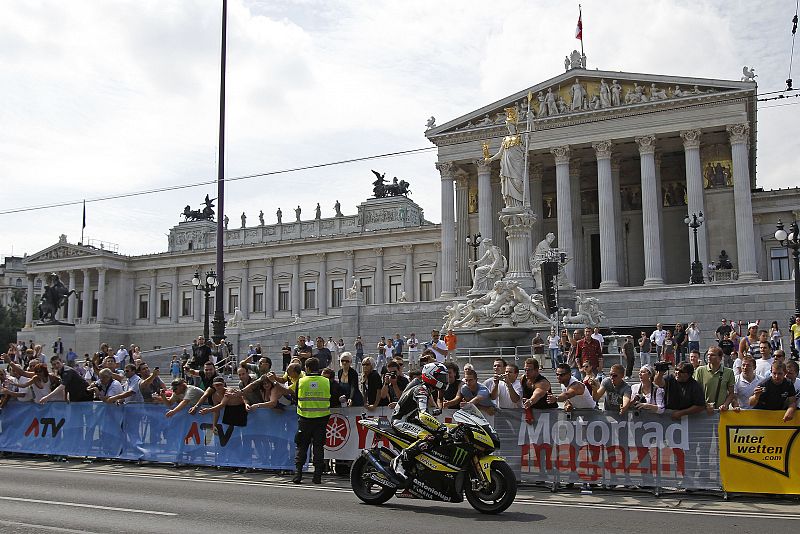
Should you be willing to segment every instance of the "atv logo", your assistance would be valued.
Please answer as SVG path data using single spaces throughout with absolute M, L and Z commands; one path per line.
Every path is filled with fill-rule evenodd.
M 204 434 L 203 444 L 207 446 L 213 442 L 213 434 L 214 425 L 210 423 L 201 423 L 193 422 L 189 430 L 184 438 L 184 443 L 188 446 L 191 439 L 195 445 L 199 445 L 201 441 L 200 436 L 201 429 Z M 220 446 L 225 447 L 233 434 L 234 426 L 229 424 L 226 431 L 222 424 L 216 424 L 216 434 L 219 438 Z
M 335 451 L 341 449 L 347 442 L 350 432 L 350 426 L 349 421 L 346 417 L 339 414 L 332 414 L 329 419 L 326 428 L 326 441 L 325 446 L 328 450 Z
M 27 438 L 31 433 L 36 437 L 46 437 L 48 429 L 50 429 L 50 437 L 56 437 L 62 427 L 65 423 L 65 419 L 61 418 L 57 424 L 55 418 L 49 417 L 45 417 L 43 418 L 34 418 L 31 422 L 24 434 Z M 40 434 L 40 424 L 43 427 Z
M 789 461 L 791 449 L 796 437 L 800 434 L 800 428 L 796 427 L 740 426 L 727 426 L 727 456 L 763 467 L 789 478 Z

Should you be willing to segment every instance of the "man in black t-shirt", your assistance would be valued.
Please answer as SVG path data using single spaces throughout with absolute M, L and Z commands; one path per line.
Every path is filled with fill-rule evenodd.
M 55 374 L 59 376 L 61 384 L 50 393 L 38 400 L 41 405 L 51 400 L 63 400 L 66 393 L 66 400 L 73 402 L 87 402 L 93 400 L 93 393 L 86 391 L 89 385 L 80 374 L 70 367 L 64 365 L 58 356 L 53 356 L 50 361 L 52 368 Z
M 723 334 L 722 338 L 718 340 L 718 345 L 726 359 L 726 360 L 730 358 L 735 348 L 734 342 L 730 338 L 730 330 Z
M 784 362 L 775 361 L 771 367 L 771 377 L 766 379 L 757 386 L 749 400 L 749 404 L 756 409 L 771 410 L 781 410 L 786 409 L 782 420 L 785 422 L 792 419 L 796 408 L 795 388 L 793 384 L 786 380 L 786 367 Z
M 725 334 L 729 334 L 731 331 L 731 326 L 727 324 L 726 318 L 721 320 L 721 324 L 716 330 L 716 337 L 718 341 L 723 339 L 725 336 Z
M 657 371 L 654 378 L 654 384 L 665 389 L 664 403 L 667 409 L 672 410 L 671 419 L 677 420 L 686 415 L 690 415 L 702 412 L 706 406 L 704 388 L 693 378 L 694 368 L 690 362 L 682 362 L 676 365 L 674 376 L 664 376 L 664 371 Z

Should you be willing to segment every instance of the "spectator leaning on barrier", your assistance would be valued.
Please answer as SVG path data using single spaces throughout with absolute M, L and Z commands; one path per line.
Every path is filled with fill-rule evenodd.
M 746 355 L 741 361 L 741 372 L 736 378 L 734 386 L 734 397 L 733 406 L 737 409 L 748 410 L 753 408 L 749 405 L 749 400 L 755 389 L 762 380 L 755 372 L 755 361 L 750 355 Z
M 488 379 L 484 381 L 484 385 L 490 392 L 490 397 L 500 409 L 519 408 L 523 393 L 521 384 L 518 379 L 519 373 L 518 367 L 514 364 L 508 364 L 501 358 L 496 358 L 493 363 L 493 367 L 494 375 Z
M 359 386 L 359 375 L 352 365 L 353 357 L 349 351 L 343 351 L 339 358 L 340 368 L 337 373 L 339 384 L 344 391 L 347 398 L 347 406 L 363 406 L 364 402 Z
M 593 400 L 598 401 L 605 396 L 604 405 L 604 411 L 608 413 L 617 413 L 624 416 L 627 412 L 630 406 L 631 394 L 631 387 L 624 381 L 624 368 L 618 364 L 613 364 L 610 369 L 609 376 L 603 379 L 599 385 L 596 380 L 591 382 Z
M 124 391 L 118 394 L 108 397 L 104 402 L 114 403 L 118 401 L 123 401 L 126 403 L 142 403 L 144 400 L 140 388 L 142 380 L 141 379 L 136 372 L 136 367 L 132 364 L 127 364 L 124 371 L 127 379 L 127 385 Z
M 137 373 L 141 380 L 139 387 L 144 402 L 153 402 L 153 396 L 161 393 L 166 386 L 160 377 L 160 369 L 157 367 L 151 371 L 150 371 L 148 363 L 142 362 L 136 366 Z
M 790 360 L 785 363 L 786 367 L 786 380 L 793 384 L 795 388 L 796 402 L 797 408 L 800 408 L 800 377 L 798 377 L 798 362 L 794 360 Z
M 771 369 L 771 377 L 764 380 L 757 386 L 749 400 L 749 404 L 756 409 L 771 410 L 786 410 L 782 419 L 785 422 L 791 420 L 797 407 L 796 391 L 793 383 L 786 380 L 786 365 L 782 362 L 773 362 Z
M 523 398 L 522 407 L 526 409 L 530 408 L 539 409 L 550 409 L 559 408 L 557 403 L 548 401 L 548 394 L 552 393 L 550 381 L 540 374 L 540 365 L 538 360 L 534 357 L 526 359 L 524 366 L 524 375 L 521 380 L 523 392 Z M 588 333 L 587 338 L 591 339 Z
M 665 371 L 657 369 L 653 383 L 658 387 L 663 387 L 665 391 L 664 401 L 666 409 L 672 410 L 671 419 L 678 420 L 683 416 L 699 413 L 705 410 L 706 406 L 703 387 L 693 378 L 694 368 L 690 362 L 682 362 L 675 367 L 674 375 L 664 376 Z
M 444 389 L 440 391 L 439 405 L 440 409 L 445 401 L 449 401 L 455 398 L 459 390 L 462 383 L 460 379 L 458 366 L 452 362 L 446 362 L 445 365 L 448 370 L 448 381 Z
M 380 375 L 375 367 L 376 365 L 374 359 L 370 357 L 365 357 L 362 362 L 362 374 L 360 382 L 360 388 L 365 407 L 371 410 L 376 408 L 381 399 L 380 392 L 382 388 L 382 380 Z
M 116 401 L 108 400 L 112 397 L 119 395 L 123 393 L 123 387 L 120 382 L 114 379 L 112 373 L 109 369 L 105 368 L 100 370 L 99 375 L 99 380 L 89 385 L 87 389 L 94 397 L 97 400 L 112 403 Z
M 169 406 L 178 403 L 175 407 L 166 412 L 166 417 L 171 417 L 185 408 L 190 405 L 194 405 L 204 394 L 203 390 L 195 386 L 187 384 L 185 380 L 180 378 L 172 381 L 171 385 L 172 395 L 168 397 L 162 397 L 162 401 Z
M 470 369 L 464 372 L 464 383 L 460 388 L 459 392 L 453 400 L 444 402 L 443 405 L 446 409 L 453 406 L 459 407 L 468 403 L 473 404 L 480 410 L 488 415 L 494 415 L 495 411 L 495 405 L 491 399 L 489 390 L 482 384 L 477 381 L 477 374 L 474 370 Z
M 707 349 L 706 356 L 707 364 L 695 370 L 693 377 L 703 388 L 708 409 L 728 410 L 735 397 L 734 390 L 735 378 L 732 370 L 722 365 L 723 354 L 721 348 L 712 346 Z
M 557 395 L 550 393 L 547 400 L 550 403 L 564 402 L 564 407 L 565 411 L 570 411 L 574 409 L 593 409 L 596 405 L 590 390 L 580 381 L 573 376 L 569 365 L 565 363 L 560 363 L 557 367 L 556 372 L 557 380 L 561 386 L 561 393 Z
M 640 382 L 631 386 L 631 404 L 635 410 L 645 410 L 654 412 L 659 414 L 663 413 L 665 408 L 664 401 L 664 389 L 653 384 L 654 373 L 653 369 L 648 364 L 640 368 L 639 374 Z

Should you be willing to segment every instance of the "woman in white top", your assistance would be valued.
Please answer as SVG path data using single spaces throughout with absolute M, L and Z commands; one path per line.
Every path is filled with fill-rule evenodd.
M 777 321 L 773 321 L 771 326 L 770 333 L 770 342 L 773 351 L 777 350 L 782 349 L 782 334 Z
M 653 383 L 654 371 L 649 365 L 643 365 L 639 371 L 640 383 L 632 385 L 632 404 L 636 410 L 646 410 L 660 414 L 664 412 L 665 407 L 664 402 L 664 389 L 656 386 Z
M 33 401 L 38 403 L 39 399 L 40 399 L 51 393 L 52 390 L 55 389 L 55 384 L 53 379 L 49 374 L 47 364 L 41 363 L 34 366 L 33 371 L 35 374 L 29 381 L 24 381 L 21 377 L 18 383 L 18 387 L 21 389 L 26 387 L 30 387 L 33 395 Z
M 555 329 L 551 329 L 550 334 L 548 337 L 548 350 L 551 362 L 552 370 L 555 370 L 557 366 L 560 362 L 559 352 L 560 352 L 559 348 L 560 336 L 557 336 Z

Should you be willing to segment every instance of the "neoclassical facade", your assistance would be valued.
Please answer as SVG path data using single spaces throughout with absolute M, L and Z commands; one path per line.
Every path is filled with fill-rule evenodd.
M 506 134 L 505 121 L 508 107 L 517 110 L 519 130 L 531 129 L 526 149 L 529 170 L 526 199 L 537 217 L 530 238 L 530 251 L 549 231 L 557 235 L 557 244 L 573 259 L 566 266 L 566 277 L 579 289 L 611 289 L 621 287 L 658 287 L 689 282 L 689 263 L 694 260 L 693 234 L 684 222 L 686 215 L 703 213 L 705 221 L 698 231 L 698 255 L 704 267 L 717 260 L 724 249 L 733 266 L 729 277 L 743 281 L 778 278 L 771 271 L 769 236 L 757 235 L 755 221 L 769 228 L 782 215 L 785 221 L 797 207 L 792 191 L 770 196 L 771 207 L 754 219 L 761 195 L 756 188 L 756 85 L 752 82 L 690 78 L 587 70 L 579 67 L 427 131 L 425 136 L 438 147 L 438 165 L 442 187 L 442 298 L 462 294 L 470 284 L 466 238 L 476 232 L 505 246 L 506 240 L 497 215 L 503 204 L 500 195 L 499 164 L 485 162 L 481 144 L 488 143 L 493 154 Z
M 433 301 L 440 292 L 440 227 L 425 220 L 420 206 L 404 196 L 370 199 L 358 206 L 358 214 L 267 224 L 225 230 L 224 309 L 229 318 L 238 307 L 243 317 L 240 331 L 264 331 L 298 321 L 302 332 L 307 321 L 334 320 L 341 314 L 346 292 L 356 281 L 364 306 Z M 138 343 L 143 349 L 181 345 L 201 333 L 204 319 L 204 296 L 190 282 L 196 271 L 202 274 L 215 268 L 216 223 L 208 221 L 181 222 L 170 230 L 167 252 L 140 256 L 125 256 L 106 249 L 69 243 L 63 234 L 56 244 L 25 259 L 28 294 L 26 324 L 19 338 L 30 339 L 37 328 L 33 324 L 34 286 L 39 287 L 48 274 L 57 273 L 67 288 L 76 290 L 60 313 L 63 321 L 75 324 L 76 344 L 81 351 L 92 351 L 101 341 L 117 344 Z M 208 306 L 213 316 L 214 300 L 212 293 Z

